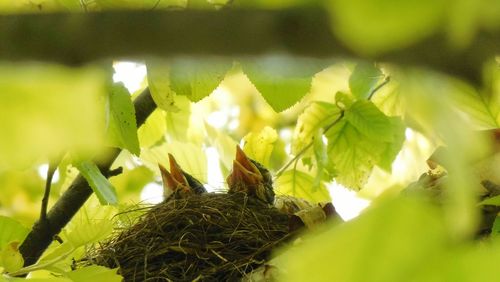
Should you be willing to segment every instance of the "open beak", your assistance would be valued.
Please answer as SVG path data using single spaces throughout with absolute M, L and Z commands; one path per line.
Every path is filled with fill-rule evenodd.
M 227 181 L 229 186 L 233 186 L 237 183 L 244 183 L 250 186 L 254 186 L 263 181 L 263 177 L 259 170 L 250 160 L 241 149 L 238 145 L 236 148 L 236 157 L 233 162 L 233 166 L 231 174 L 227 177 Z
M 182 187 L 190 187 L 184 175 L 182 170 L 178 164 L 173 156 L 170 153 L 169 155 L 170 173 L 163 166 L 159 164 L 159 168 L 162 176 L 164 190 L 169 190 L 172 192 L 176 191 Z

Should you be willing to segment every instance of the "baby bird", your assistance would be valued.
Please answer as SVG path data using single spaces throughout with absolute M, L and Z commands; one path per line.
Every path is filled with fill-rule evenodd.
M 264 166 L 257 162 L 248 158 L 238 145 L 236 148 L 236 156 L 233 165 L 232 171 L 226 180 L 229 187 L 229 193 L 244 192 L 250 196 L 253 196 L 271 205 L 274 203 L 275 194 L 273 190 L 271 174 Z
M 167 171 L 160 163 L 159 166 L 163 182 L 164 194 L 165 198 L 169 197 L 173 197 L 177 199 L 184 198 L 194 194 L 201 194 L 207 192 L 205 188 L 202 183 L 192 176 L 183 170 L 181 168 L 172 155 L 168 154 L 169 158 L 170 172 Z

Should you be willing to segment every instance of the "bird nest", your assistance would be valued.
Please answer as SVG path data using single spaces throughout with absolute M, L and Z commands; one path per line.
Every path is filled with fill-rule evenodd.
M 119 267 L 119 273 L 128 281 L 218 281 L 237 280 L 266 262 L 274 248 L 285 243 L 289 235 L 289 216 L 254 197 L 249 197 L 244 193 L 219 194 L 207 193 L 180 199 L 171 198 L 155 206 L 150 207 L 143 215 L 139 216 L 136 223 L 114 235 L 111 239 L 88 252 L 87 257 L 88 262 L 114 268 Z

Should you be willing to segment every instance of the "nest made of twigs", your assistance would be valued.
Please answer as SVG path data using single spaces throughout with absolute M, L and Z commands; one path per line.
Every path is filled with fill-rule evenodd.
M 264 263 L 269 257 L 271 250 L 284 242 L 289 233 L 288 216 L 269 205 L 244 193 L 224 194 L 207 193 L 200 195 L 194 195 L 184 199 L 170 199 L 152 207 L 129 228 L 119 232 L 109 240 L 88 253 L 87 258 L 89 262 L 113 268 L 120 267 L 119 273 L 124 276 L 125 281 L 190 281 L 194 280 L 211 281 L 220 281 L 237 280 Z

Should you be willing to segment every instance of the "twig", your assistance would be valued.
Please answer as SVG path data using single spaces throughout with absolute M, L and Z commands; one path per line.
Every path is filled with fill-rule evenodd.
M 106 178 L 108 178 L 119 175 L 119 174 L 123 173 L 123 167 L 118 167 L 118 168 L 110 170 L 105 174 Z
M 40 221 L 43 222 L 47 222 L 47 210 L 50 193 L 52 181 L 53 177 L 62 157 L 60 156 L 59 156 L 53 160 L 49 161 L 48 166 L 47 175 L 45 185 L 45 189 L 41 204 Z

